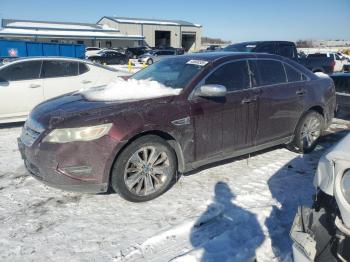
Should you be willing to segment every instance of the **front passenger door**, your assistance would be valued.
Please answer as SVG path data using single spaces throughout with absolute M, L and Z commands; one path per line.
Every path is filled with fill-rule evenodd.
M 0 119 L 4 120 L 12 118 L 25 118 L 34 106 L 43 101 L 43 84 L 41 79 L 39 78 L 42 61 L 40 59 L 35 61 L 26 61 L 14 63 L 3 67 L 0 71 Z
M 249 147 L 253 145 L 255 140 L 257 123 L 257 105 L 258 95 L 250 88 L 251 82 L 248 70 L 248 64 L 245 59 L 240 61 L 233 61 L 220 66 L 211 73 L 203 81 L 201 85 L 206 84 L 216 84 L 225 86 L 227 90 L 226 97 L 215 98 L 195 97 L 191 102 L 191 110 L 194 121 L 195 133 L 195 157 L 197 161 L 208 158 L 213 158 L 232 153 L 237 150 Z

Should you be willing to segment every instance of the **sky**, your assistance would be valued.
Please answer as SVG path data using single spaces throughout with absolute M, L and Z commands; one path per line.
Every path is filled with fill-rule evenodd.
M 183 20 L 203 25 L 203 36 L 213 37 L 236 42 L 254 40 L 288 40 L 295 41 L 300 39 L 317 40 L 334 40 L 338 39 L 350 40 L 350 0 L 236 0 L 177 0 L 173 1 L 157 0 L 126 0 L 122 1 L 118 0 L 55 0 L 0 0 L 0 18 L 78 22 L 96 23 L 102 16 L 118 16 L 144 18 L 173 19 Z

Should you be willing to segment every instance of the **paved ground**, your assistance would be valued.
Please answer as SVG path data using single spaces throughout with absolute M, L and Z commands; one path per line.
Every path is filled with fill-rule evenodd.
M 0 261 L 167 261 L 171 260 L 180 261 L 226 261 L 247 261 L 256 255 L 258 261 L 291 261 L 291 244 L 288 234 L 297 206 L 301 204 L 310 204 L 314 190 L 312 182 L 318 161 L 323 152 L 348 132 L 350 125 L 348 120 L 336 119 L 329 132 L 312 154 L 302 156 L 279 147 L 216 165 L 204 168 L 182 178 L 169 192 L 154 201 L 138 204 L 126 202 L 116 194 L 93 195 L 70 193 L 47 187 L 27 175 L 20 157 L 16 144 L 16 138 L 20 132 L 20 126 L 1 126 L 0 134 Z

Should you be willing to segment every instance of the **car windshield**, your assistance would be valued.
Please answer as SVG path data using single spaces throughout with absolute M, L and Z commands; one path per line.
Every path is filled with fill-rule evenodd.
M 192 59 L 188 57 L 182 57 L 180 58 L 171 58 L 162 60 L 140 71 L 132 76 L 131 79 L 139 80 L 143 80 L 156 81 L 168 87 L 175 89 L 182 89 L 203 69 L 208 63 L 208 61 Z
M 230 45 L 222 49 L 223 51 L 240 52 L 252 52 L 253 50 L 257 45 L 254 43 L 245 43 L 241 44 L 238 44 Z

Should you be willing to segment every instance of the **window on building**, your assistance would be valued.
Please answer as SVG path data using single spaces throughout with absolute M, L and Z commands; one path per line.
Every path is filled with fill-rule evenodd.
M 106 41 L 106 47 L 108 48 L 112 48 L 112 42 L 110 41 Z
M 83 40 L 79 40 L 78 39 L 77 44 L 79 44 L 83 45 L 84 43 L 84 41 Z

